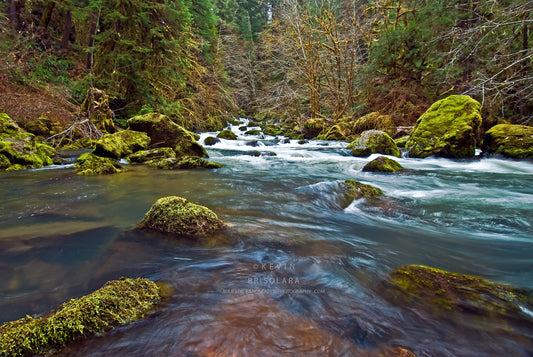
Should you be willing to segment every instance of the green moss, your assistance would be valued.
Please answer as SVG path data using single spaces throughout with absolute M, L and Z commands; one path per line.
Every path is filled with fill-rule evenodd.
M 139 224 L 139 228 L 147 228 L 163 232 L 186 235 L 200 236 L 213 233 L 224 228 L 225 226 L 215 213 L 206 207 L 192 203 L 181 197 L 175 196 L 171 196 L 162 198 L 156 201 Z
M 136 116 L 128 120 L 130 130 L 141 131 L 147 133 L 151 140 L 151 147 L 169 147 L 173 148 L 177 156 L 190 156 L 209 157 L 203 146 L 195 141 L 200 137 L 175 123 L 167 116 L 157 113 L 149 113 L 142 115 Z
M 75 171 L 78 175 L 85 175 L 89 176 L 96 175 L 113 174 L 122 172 L 122 166 L 114 159 L 102 157 L 97 156 L 92 153 L 85 153 L 80 156 L 76 161 L 74 165 Z
M 168 147 L 162 147 L 158 148 L 138 151 L 134 153 L 127 158 L 129 162 L 134 163 L 143 163 L 159 161 L 164 159 L 175 158 L 176 155 L 173 149 Z
M 28 316 L 19 320 L 3 324 L 0 328 L 0 354 L 4 356 L 23 356 L 52 353 L 67 344 L 88 336 L 101 334 L 113 328 L 133 322 L 140 319 L 160 301 L 159 288 L 155 283 L 144 278 L 111 281 L 98 290 L 86 296 L 71 300 L 61 305 L 59 309 L 39 318 Z
M 260 135 L 261 133 L 261 131 L 256 129 L 252 130 L 249 130 L 244 133 L 246 135 Z
M 407 141 L 409 137 L 410 136 L 404 136 L 399 138 L 395 140 L 394 140 L 398 148 L 405 148 Z
M 10 161 L 5 155 L 1 154 L 0 155 L 0 170 L 4 170 L 11 166 L 11 162 Z
M 229 140 L 236 140 L 237 138 L 236 134 L 232 131 L 228 129 L 225 129 L 218 134 L 217 137 L 218 138 Z
M 330 128 L 323 134 L 318 135 L 316 138 L 319 140 L 338 140 L 336 141 L 346 140 L 346 137 L 344 131 L 341 127 L 341 125 L 335 125 Z
M 56 134 L 62 131 L 63 129 L 62 125 L 58 120 L 54 118 L 44 117 L 39 117 L 38 119 L 27 122 L 24 126 L 25 130 L 35 135 L 46 137 Z
M 214 169 L 226 166 L 215 162 L 210 162 L 201 158 L 197 157 L 193 157 L 185 156 L 187 157 L 173 158 L 167 158 L 159 160 L 154 160 L 146 162 L 151 166 L 161 169 L 165 169 L 169 170 L 174 169 Z
M 265 124 L 261 126 L 262 130 L 265 135 L 276 136 L 278 136 L 283 135 L 284 131 L 284 130 L 281 126 L 272 124 Z
M 354 122 L 351 130 L 352 134 L 359 135 L 365 131 L 372 130 L 377 130 L 386 132 L 390 137 L 396 133 L 397 128 L 393 121 L 389 115 L 382 115 L 377 112 L 372 112 L 358 119 Z
M 530 307 L 533 305 L 533 298 L 529 292 L 506 285 L 494 283 L 479 277 L 449 272 L 425 266 L 415 265 L 408 265 L 400 268 L 391 273 L 387 279 L 379 284 L 376 289 L 381 295 L 395 303 L 404 304 L 421 303 L 429 307 L 432 312 L 438 315 L 442 315 L 449 311 L 474 314 L 497 319 L 524 319 L 520 304 Z
M 304 122 L 302 126 L 302 130 L 303 138 L 307 139 L 311 139 L 315 138 L 322 132 L 327 129 L 328 125 L 325 119 L 321 118 L 310 118 Z
M 399 163 L 392 159 L 382 156 L 380 156 L 365 165 L 362 170 L 365 172 L 373 172 L 388 173 L 392 173 L 400 170 L 404 168 L 399 164 Z
M 499 154 L 509 158 L 524 159 L 533 159 L 533 127 L 531 126 L 504 124 L 500 124 L 491 128 L 486 132 L 484 142 L 482 148 L 484 153 L 491 154 Z
M 346 148 L 352 149 L 352 156 L 365 157 L 375 153 L 400 157 L 400 151 L 390 136 L 386 132 L 375 130 L 369 130 L 364 132 Z
M 460 95 L 462 96 L 453 95 L 434 103 L 418 120 L 406 144 L 406 148 L 409 152 L 410 157 L 424 158 L 432 155 L 451 158 L 465 158 L 474 156 L 477 143 L 476 139 L 481 125 L 480 103 L 468 96 Z
M 107 134 L 95 142 L 95 146 L 93 153 L 98 156 L 118 159 L 132 154 L 137 151 L 147 149 L 150 143 L 150 139 L 146 133 L 130 130 L 124 130 L 111 134 Z

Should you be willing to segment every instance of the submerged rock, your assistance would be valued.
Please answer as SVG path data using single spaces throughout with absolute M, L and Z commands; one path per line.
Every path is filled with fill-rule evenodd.
M 352 149 L 352 156 L 363 157 L 369 156 L 375 153 L 400 157 L 400 152 L 393 139 L 385 132 L 376 130 L 369 130 L 364 132 L 346 148 Z
M 42 317 L 34 318 L 30 316 L 11 322 L 7 322 L 0 327 L 0 354 L 8 356 L 22 356 L 51 353 L 67 344 L 91 335 L 99 335 L 113 328 L 139 320 L 161 300 L 160 289 L 154 282 L 142 278 L 111 281 L 98 290 L 86 296 L 71 300 L 61 305 L 58 310 L 49 313 Z
M 390 173 L 398 171 L 404 168 L 396 161 L 383 156 L 381 156 L 368 163 L 363 167 L 362 171 L 367 172 L 373 172 Z
M 375 199 L 383 195 L 383 191 L 380 189 L 373 186 L 356 181 L 352 179 L 350 179 L 343 182 L 344 190 L 345 194 L 353 200 L 362 199 L 360 198 L 371 199 Z
M 192 156 L 184 156 L 186 157 L 174 158 L 167 158 L 160 160 L 154 160 L 146 162 L 151 166 L 161 169 L 169 169 L 167 170 L 176 169 L 212 169 L 221 168 L 225 166 L 225 165 L 214 162 L 211 162 L 198 157 Z
M 132 130 L 124 130 L 111 134 L 107 134 L 103 137 L 95 142 L 95 146 L 93 153 L 98 156 L 119 159 L 127 156 L 137 151 L 147 149 L 150 143 L 150 139 L 146 133 Z
M 96 175 L 111 174 L 120 173 L 123 169 L 119 162 L 115 159 L 97 156 L 92 153 L 85 153 L 78 158 L 74 164 L 75 172 L 79 175 L 86 175 L 91 176 Z
M 504 124 L 500 124 L 491 128 L 486 132 L 484 142 L 482 147 L 483 153 L 492 154 L 499 154 L 506 157 L 520 159 L 533 158 L 533 127 L 531 126 Z
M 127 157 L 127 160 L 131 163 L 145 163 L 154 162 L 162 160 L 177 157 L 173 149 L 168 147 L 161 147 L 153 149 L 146 150 L 142 150 L 138 151 Z
M 55 155 L 55 151 L 51 146 L 37 142 L 34 135 L 22 129 L 5 113 L 0 113 L 0 170 L 19 170 L 33 168 L 38 168 L 53 164 L 53 158 Z
M 169 147 L 173 148 L 177 156 L 188 156 L 209 157 L 204 147 L 197 142 L 198 136 L 175 123 L 167 116 L 157 113 L 149 113 L 142 115 L 136 116 L 128 120 L 129 128 L 132 130 L 146 132 L 151 139 L 151 147 Z
M 479 102 L 468 96 L 462 95 L 452 95 L 435 103 L 419 118 L 413 131 L 412 131 L 406 144 L 406 148 L 409 152 L 409 157 L 422 158 L 430 156 L 437 156 L 449 158 L 466 158 L 475 156 L 475 151 L 477 143 L 477 138 L 482 120 L 480 110 L 481 106 Z
M 237 138 L 236 134 L 232 131 L 228 129 L 225 129 L 218 134 L 217 137 L 218 138 L 229 140 L 237 140 Z
M 416 265 L 402 266 L 391 273 L 388 278 L 377 285 L 375 289 L 378 293 L 393 303 L 401 305 L 423 304 L 435 315 L 445 315 L 450 312 L 466 313 L 492 319 L 506 319 L 528 320 L 533 323 L 531 316 L 527 317 L 523 310 L 522 305 L 530 310 L 533 310 L 533 297 L 529 292 L 506 285 L 494 283 L 479 277 L 449 272 L 425 266 Z
M 169 196 L 157 200 L 152 206 L 143 219 L 138 225 L 139 228 L 147 228 L 162 232 L 184 235 L 195 236 L 201 236 L 214 233 L 224 228 L 224 224 L 213 211 L 206 207 L 192 203 L 184 198 L 176 196 Z

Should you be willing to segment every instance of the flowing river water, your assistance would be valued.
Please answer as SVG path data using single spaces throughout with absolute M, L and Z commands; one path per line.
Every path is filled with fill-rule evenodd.
M 245 136 L 235 127 L 231 129 L 240 135 L 237 141 L 224 140 L 207 148 L 211 160 L 227 165 L 218 170 L 187 170 L 165 171 L 132 164 L 127 172 L 116 175 L 93 177 L 76 176 L 70 166 L 56 166 L 45 169 L 0 173 L 0 323 L 52 310 L 64 301 L 95 291 L 108 280 L 140 276 L 172 284 L 175 293 L 161 308 L 138 322 L 72 345 L 59 354 L 65 356 L 358 356 L 377 355 L 387 346 L 402 346 L 421 356 L 533 356 L 531 324 L 512 326 L 451 312 L 447 318 L 437 317 L 412 306 L 395 306 L 379 296 L 373 288 L 393 270 L 406 264 L 422 264 L 454 272 L 478 275 L 493 281 L 533 290 L 533 162 L 494 159 L 453 160 L 441 159 L 398 159 L 406 171 L 392 175 L 361 172 L 362 167 L 373 158 L 354 158 L 346 148 L 346 143 L 313 141 L 300 145 L 296 139 L 286 142 L 271 137 Z M 200 242 L 132 229 L 157 199 L 175 194 L 210 208 L 231 227 L 221 243 Z M 339 183 L 350 178 L 381 188 L 386 197 L 374 204 L 361 199 L 350 204 L 343 202 Z M 533 319 L 533 312 L 524 309 L 524 319 Z M 203 133 L 200 142 L 215 133 Z

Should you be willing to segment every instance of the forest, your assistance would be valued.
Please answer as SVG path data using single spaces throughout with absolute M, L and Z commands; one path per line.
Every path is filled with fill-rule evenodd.
M 416 0 L 269 0 L 148 0 L 1 0 L 0 5 L 0 87 L 2 91 L 1 110 L 24 123 L 23 101 L 10 99 L 10 94 L 24 88 L 31 93 L 51 94 L 62 100 L 50 100 L 50 108 L 61 105 L 73 114 L 59 121 L 76 120 L 76 111 L 89 88 L 96 87 L 108 93 L 114 120 L 119 122 L 139 113 L 161 112 L 191 130 L 220 130 L 229 118 L 239 116 L 300 124 L 317 119 L 328 126 L 376 111 L 391 116 L 396 125 L 412 125 L 433 102 L 452 94 L 467 94 L 481 102 L 485 128 L 503 122 L 530 125 L 533 119 L 533 34 L 533 2 L 524 0 Z

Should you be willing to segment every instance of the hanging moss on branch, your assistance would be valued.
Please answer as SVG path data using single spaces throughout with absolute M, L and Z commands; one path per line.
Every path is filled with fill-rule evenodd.
M 113 328 L 131 323 L 140 319 L 161 300 L 160 288 L 152 281 L 142 278 L 111 281 L 98 290 L 86 296 L 71 300 L 61 305 L 59 309 L 41 317 L 36 318 L 29 316 L 12 322 L 8 322 L 0 327 L 0 356 L 24 356 L 51 353 L 74 341 L 93 335 L 101 334 Z

